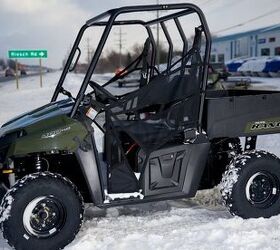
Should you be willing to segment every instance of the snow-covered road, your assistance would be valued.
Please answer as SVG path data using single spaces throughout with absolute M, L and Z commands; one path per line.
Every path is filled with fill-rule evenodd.
M 180 200 L 152 203 L 132 206 L 112 208 L 105 210 L 96 209 L 90 205 L 87 206 L 85 223 L 77 237 L 66 249 L 70 250 L 121 249 L 147 250 L 152 249 L 246 249 L 280 249 L 280 216 L 267 219 L 253 219 L 245 220 L 233 217 L 221 206 L 219 193 L 215 189 L 197 193 L 196 198 L 189 200 L 184 199 Z M 48 74 L 44 78 L 44 88 L 39 88 L 39 77 L 29 77 L 21 80 L 19 91 L 15 90 L 15 82 L 0 83 L 0 124 L 19 114 L 47 103 L 50 99 L 60 72 Z M 280 157 L 280 135 L 273 136 L 260 136 L 257 147 L 274 153 Z M 280 79 L 257 78 L 257 80 L 269 85 L 280 88 Z M 0 249 L 10 249 L 3 240 L 0 240 Z M 79 76 L 72 76 L 73 80 Z

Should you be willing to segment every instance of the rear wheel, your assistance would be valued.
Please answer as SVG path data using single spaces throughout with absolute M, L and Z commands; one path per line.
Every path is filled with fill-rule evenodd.
M 279 204 L 280 200 L 280 159 L 269 153 L 262 151 L 251 152 L 245 153 L 235 158 L 230 164 L 222 179 L 220 186 L 221 193 L 225 204 L 233 215 L 237 215 L 244 218 L 270 217 L 280 213 L 280 208 Z
M 81 225 L 83 216 L 83 203 L 82 198 L 74 185 L 68 180 L 57 174 L 45 173 L 37 173 L 28 176 L 18 181 L 15 185 L 5 196 L 2 201 L 1 208 L 1 220 L 3 235 L 8 241 L 9 244 L 17 249 L 38 249 L 42 250 L 47 249 L 58 249 L 62 248 L 73 240 Z

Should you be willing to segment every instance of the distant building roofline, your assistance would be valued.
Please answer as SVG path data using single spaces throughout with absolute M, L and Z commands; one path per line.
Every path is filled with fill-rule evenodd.
M 273 31 L 280 31 L 280 24 L 276 24 L 276 25 L 269 26 L 257 29 L 247 31 L 233 34 L 231 35 L 222 36 L 214 38 L 213 37 L 213 42 L 219 42 L 231 40 L 235 40 L 242 37 L 247 36 L 256 35 L 261 33 L 265 33 Z

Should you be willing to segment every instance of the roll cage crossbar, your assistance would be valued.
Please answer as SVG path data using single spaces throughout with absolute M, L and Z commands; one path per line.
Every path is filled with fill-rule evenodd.
M 201 97 L 199 113 L 199 132 L 201 132 L 201 127 L 203 107 L 205 96 L 205 91 L 207 83 L 208 65 L 211 47 L 211 37 L 207 23 L 204 15 L 200 8 L 193 4 L 186 3 L 182 4 L 171 4 L 155 5 L 133 6 L 123 7 L 107 11 L 87 21 L 81 28 L 77 36 L 58 83 L 52 98 L 52 102 L 56 101 L 58 96 L 63 90 L 62 85 L 70 68 L 76 52 L 79 48 L 79 44 L 86 29 L 93 26 L 105 26 L 104 30 L 84 78 L 80 89 L 78 93 L 73 107 L 70 116 L 74 116 L 84 96 L 86 90 L 99 59 L 107 39 L 113 25 L 141 25 L 145 27 L 151 41 L 152 49 L 151 61 L 152 65 L 155 65 L 156 55 L 156 44 L 150 27 L 155 24 L 160 24 L 167 41 L 169 49 L 168 48 L 167 70 L 171 67 L 171 62 L 173 54 L 173 44 L 169 33 L 166 27 L 165 22 L 173 19 L 175 23 L 183 43 L 183 56 L 188 50 L 188 43 L 181 25 L 178 18 L 187 15 L 195 13 L 197 14 L 201 23 L 202 30 L 205 36 L 205 55 L 203 61 L 203 68 L 201 90 Z M 178 12 L 173 13 L 154 19 L 148 21 L 138 20 L 130 20 L 116 21 L 116 19 L 119 15 L 136 12 L 159 11 L 162 10 L 178 10 Z M 154 69 L 151 69 L 150 75 L 154 76 Z M 102 21 L 107 17 L 109 21 Z M 182 66 L 184 63 L 184 58 L 182 61 Z

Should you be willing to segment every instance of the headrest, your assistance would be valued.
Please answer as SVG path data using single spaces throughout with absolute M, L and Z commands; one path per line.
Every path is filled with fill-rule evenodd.
M 196 27 L 195 30 L 195 34 L 193 44 L 192 48 L 193 47 L 195 49 L 200 49 L 201 45 L 202 30 L 203 32 L 202 26 L 198 26 L 200 27 Z
M 142 53 L 144 57 L 147 57 L 150 49 L 151 39 L 148 37 L 145 42 L 144 45 L 143 52 Z

